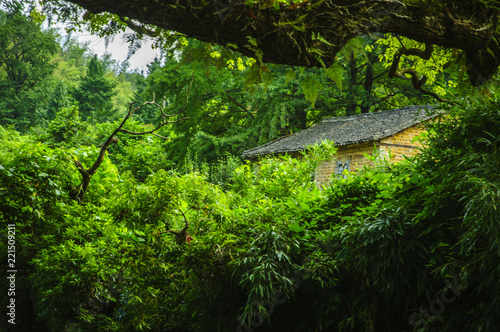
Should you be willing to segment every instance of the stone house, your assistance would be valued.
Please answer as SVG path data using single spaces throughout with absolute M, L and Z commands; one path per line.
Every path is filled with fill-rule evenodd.
M 378 151 L 379 156 L 390 157 L 390 162 L 397 162 L 403 160 L 405 156 L 414 156 L 422 145 L 418 141 L 414 141 L 415 137 L 425 131 L 425 124 L 440 113 L 429 106 L 409 106 L 393 110 L 324 119 L 320 122 L 302 131 L 283 137 L 271 142 L 243 152 L 242 157 L 246 159 L 255 160 L 265 156 L 284 154 L 297 154 L 308 146 L 326 140 L 333 141 L 338 149 L 335 159 L 325 162 L 316 170 L 315 181 L 318 186 L 328 183 L 333 174 L 342 174 L 344 170 L 355 171 L 366 165 L 373 165 L 372 161 L 364 155 L 373 155 L 374 150 Z

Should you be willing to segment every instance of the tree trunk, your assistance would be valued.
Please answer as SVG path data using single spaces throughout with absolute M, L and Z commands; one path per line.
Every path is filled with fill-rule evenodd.
M 371 95 L 373 87 L 374 77 L 373 66 L 374 58 L 374 54 L 370 52 L 368 56 L 366 67 L 365 77 L 363 87 L 366 92 L 367 99 Z M 371 103 L 366 100 L 365 100 L 360 107 L 361 109 L 361 113 L 368 113 L 371 106 Z
M 349 84 L 347 94 L 347 100 L 348 104 L 346 106 L 346 115 L 348 116 L 356 114 L 356 109 L 358 105 L 356 100 L 357 100 L 356 96 L 358 71 L 357 64 L 357 60 L 353 52 L 351 52 L 351 57 L 349 61 Z

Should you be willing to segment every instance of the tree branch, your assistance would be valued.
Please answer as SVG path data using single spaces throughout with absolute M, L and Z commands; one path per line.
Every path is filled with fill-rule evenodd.
M 141 132 L 133 132 L 126 129 L 120 129 L 119 132 L 123 132 L 132 135 L 142 135 L 151 134 L 160 138 L 167 140 L 168 138 L 157 134 L 155 133 L 154 132 L 166 125 L 169 124 L 176 123 L 184 120 L 189 119 L 189 117 L 185 117 L 180 119 L 172 121 L 166 121 L 160 125 L 149 131 Z
M 425 60 L 429 60 L 431 58 L 434 47 L 432 44 L 426 44 L 424 50 L 413 48 L 407 49 L 401 42 L 402 46 L 395 55 L 392 63 L 388 73 L 389 78 L 405 76 L 403 75 L 408 74 L 411 76 L 411 81 L 414 88 L 420 91 L 425 95 L 428 95 L 434 98 L 440 102 L 444 102 L 449 103 L 450 101 L 441 97 L 436 93 L 427 89 L 423 88 L 423 86 L 427 80 L 426 75 L 423 75 L 420 79 L 418 74 L 415 69 L 406 68 L 402 69 L 399 69 L 399 63 L 402 55 L 412 55 L 417 56 Z
M 181 245 L 192 242 L 191 241 L 191 237 L 188 232 L 189 225 L 188 220 L 185 214 L 186 213 L 181 210 L 179 210 L 184 219 L 185 223 L 185 227 L 180 230 L 179 231 L 170 229 L 166 231 L 169 232 L 175 235 L 176 244 Z M 188 212 L 191 208 L 185 211 Z
M 116 137 L 117 132 L 122 132 L 133 135 L 142 135 L 151 134 L 164 139 L 168 139 L 155 133 L 154 132 L 167 124 L 173 123 L 185 120 L 190 117 L 186 117 L 173 121 L 166 121 L 152 130 L 144 132 L 133 132 L 123 128 L 123 127 L 127 121 L 136 111 L 149 104 L 153 104 L 160 108 L 163 115 L 170 117 L 175 115 L 166 115 L 164 112 L 162 107 L 155 102 L 146 101 L 137 107 L 133 109 L 133 103 L 130 104 L 127 114 L 119 125 L 108 137 L 102 145 L 97 158 L 93 165 L 88 169 L 78 160 L 73 157 L 74 165 L 82 176 L 81 183 L 76 187 L 74 189 L 70 197 L 80 202 L 82 201 L 90 183 L 92 177 L 100 166 L 103 161 L 109 147 L 114 143 L 118 142 L 118 137 Z
M 380 73 L 381 74 L 375 76 L 374 78 L 373 76 L 373 80 L 375 80 L 383 76 L 388 73 L 388 70 L 384 70 L 384 71 Z
M 128 28 L 135 32 L 140 36 L 145 35 L 149 36 L 153 38 L 157 38 L 161 35 L 156 31 L 149 29 L 144 26 L 137 24 L 132 20 L 126 17 L 120 17 L 120 20 L 126 24 Z
M 163 0 L 66 0 L 84 7 L 93 13 L 110 12 L 142 23 L 159 27 L 166 30 L 179 32 L 189 37 L 235 49 L 245 55 L 257 58 L 263 62 L 311 67 L 331 66 L 334 62 L 336 54 L 354 37 L 374 33 L 393 33 L 413 39 L 419 42 L 464 50 L 467 58 L 469 76 L 472 84 L 482 84 L 495 73 L 500 62 L 500 47 L 496 42 L 500 36 L 498 29 L 498 10 L 481 0 L 433 1 L 431 6 L 428 1 L 368 0 L 316 0 L 304 1 L 297 5 L 275 7 L 273 1 L 263 0 L 247 1 Z M 60 2 L 52 0 L 55 7 Z M 137 31 L 145 31 L 132 25 Z
M 254 117 L 254 115 L 243 105 L 234 99 L 230 94 L 226 92 L 226 96 L 238 107 L 243 110 L 240 112 L 244 112 L 251 116 L 253 119 Z

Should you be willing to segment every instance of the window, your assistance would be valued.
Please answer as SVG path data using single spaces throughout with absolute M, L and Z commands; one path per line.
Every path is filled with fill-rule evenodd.
M 345 162 L 336 161 L 337 165 L 334 173 L 336 175 L 341 176 L 344 178 L 346 178 L 346 174 L 344 174 L 344 170 L 349 171 L 349 168 L 350 160 L 346 160 Z

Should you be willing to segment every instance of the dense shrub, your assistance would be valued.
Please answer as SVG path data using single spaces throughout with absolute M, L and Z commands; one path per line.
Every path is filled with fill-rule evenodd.
M 499 322 L 500 233 L 500 114 L 497 100 L 487 103 L 456 106 L 429 128 L 428 146 L 419 156 L 396 165 L 383 165 L 338 179 L 320 190 L 311 179 L 311 172 L 336 150 L 329 144 L 312 148 L 308 156 L 298 159 L 288 157 L 262 160 L 258 165 L 244 164 L 236 168 L 229 178 L 225 173 L 233 164 L 220 168 L 222 177 L 215 176 L 211 181 L 223 184 L 223 188 L 207 180 L 207 175 L 194 172 L 182 175 L 159 168 L 141 174 L 138 166 L 124 166 L 134 156 L 132 141 L 126 143 L 127 149 L 117 146 L 113 163 L 107 158 L 93 179 L 85 200 L 79 205 L 69 199 L 69 193 L 79 180 L 71 155 L 88 164 L 97 153 L 92 146 L 59 148 L 47 145 L 2 128 L 0 132 L 0 217 L 3 224 L 16 223 L 20 317 L 28 317 L 18 329 L 42 331 L 80 330 L 85 331 L 408 331 L 495 331 Z

